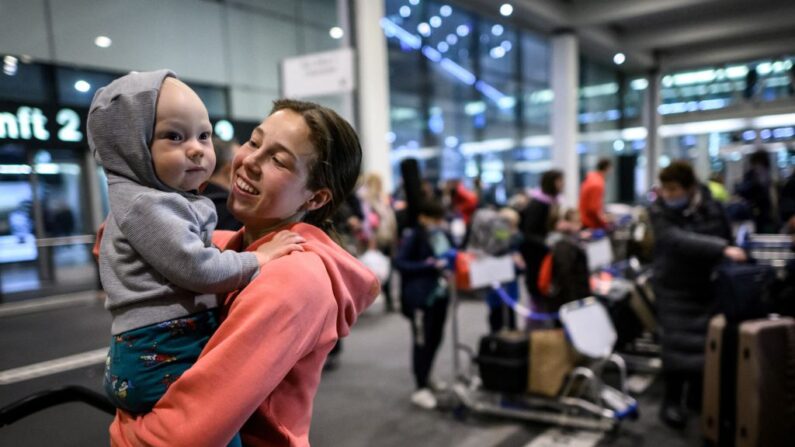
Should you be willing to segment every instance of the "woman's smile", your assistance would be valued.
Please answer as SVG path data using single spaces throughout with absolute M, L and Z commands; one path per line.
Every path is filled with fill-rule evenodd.
M 259 195 L 260 193 L 254 186 L 240 176 L 236 176 L 235 185 L 238 189 L 244 193 L 251 195 Z

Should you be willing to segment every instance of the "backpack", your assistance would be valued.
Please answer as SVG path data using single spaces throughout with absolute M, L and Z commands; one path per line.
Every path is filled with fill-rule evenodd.
M 473 215 L 469 238 L 468 248 L 482 251 L 489 255 L 496 256 L 502 255 L 510 251 L 512 231 L 509 221 L 495 210 L 489 209 L 480 209 Z

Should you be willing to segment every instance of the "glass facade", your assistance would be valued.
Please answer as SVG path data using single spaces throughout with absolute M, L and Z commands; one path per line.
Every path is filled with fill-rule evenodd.
M 549 56 L 548 43 L 543 37 L 444 3 L 428 1 L 387 0 L 382 27 L 387 37 L 390 81 L 392 163 L 395 177 L 399 178 L 399 162 L 406 157 L 418 159 L 425 178 L 433 182 L 457 178 L 471 181 L 478 178 L 490 197 L 500 201 L 515 188 L 533 185 L 539 173 L 549 165 L 549 138 L 532 138 L 549 134 L 549 85 L 548 76 Z

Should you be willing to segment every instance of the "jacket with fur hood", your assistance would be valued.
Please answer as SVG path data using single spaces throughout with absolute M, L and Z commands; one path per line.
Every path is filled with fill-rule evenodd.
M 235 290 L 246 284 L 258 270 L 257 258 L 251 253 L 242 254 L 220 251 L 211 245 L 211 236 L 217 221 L 214 205 L 209 199 L 187 192 L 177 191 L 162 183 L 155 174 L 150 148 L 154 127 L 158 95 L 165 77 L 176 77 L 172 71 L 160 70 L 152 72 L 133 72 L 116 80 L 96 92 L 90 107 L 87 126 L 89 144 L 107 176 L 110 211 L 100 246 L 99 269 L 102 284 L 108 295 L 106 306 L 113 316 L 112 331 L 114 335 L 137 328 L 189 315 L 218 305 L 214 294 Z

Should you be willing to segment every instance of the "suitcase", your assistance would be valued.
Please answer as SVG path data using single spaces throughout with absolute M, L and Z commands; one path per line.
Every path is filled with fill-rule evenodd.
M 567 339 L 563 329 L 540 329 L 529 332 L 529 361 L 527 383 L 527 391 L 532 394 L 550 397 L 557 396 L 569 374 L 574 368 L 578 359 L 578 355 Z
M 719 312 L 724 314 L 728 322 L 733 323 L 752 319 L 765 317 L 771 310 L 771 300 L 769 296 L 770 288 L 776 278 L 775 270 L 768 265 L 742 264 L 729 263 L 721 265 L 716 269 L 715 293 L 718 300 Z
M 795 442 L 795 320 L 788 318 L 747 321 L 740 326 L 739 337 L 737 376 L 737 390 L 736 447 L 778 446 L 791 445 Z
M 480 339 L 477 361 L 484 389 L 506 393 L 525 393 L 527 388 L 529 343 L 527 333 L 516 331 L 485 335 Z
M 704 436 L 711 445 L 738 447 L 773 447 L 790 445 L 795 436 L 795 321 L 791 318 L 771 318 L 747 321 L 737 325 L 727 321 L 723 316 L 717 316 L 710 321 L 705 358 L 702 421 Z

